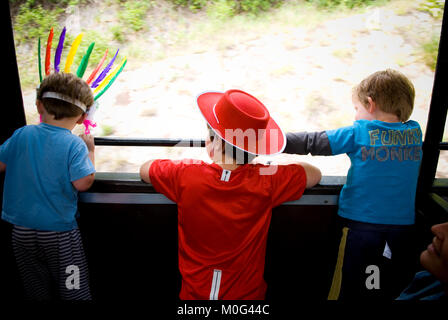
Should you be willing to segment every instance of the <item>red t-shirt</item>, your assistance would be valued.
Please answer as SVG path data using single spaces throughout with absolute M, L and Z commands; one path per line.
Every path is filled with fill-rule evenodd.
M 273 207 L 277 206 L 284 202 L 299 199 L 303 193 L 306 185 L 306 173 L 300 165 L 273 166 L 269 167 L 259 164 L 245 164 L 228 173 L 224 172 L 220 166 L 199 161 L 186 159 L 181 161 L 163 160 L 155 160 L 149 170 L 150 179 L 155 189 L 178 204 L 179 269 L 182 276 L 182 286 L 179 298 L 185 300 L 196 299 L 261 300 L 265 298 L 266 284 L 263 278 L 267 237 Z M 266 174 L 269 169 L 274 174 Z

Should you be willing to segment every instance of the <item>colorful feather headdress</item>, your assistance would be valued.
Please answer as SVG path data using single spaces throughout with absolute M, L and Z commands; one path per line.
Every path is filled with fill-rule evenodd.
M 113 83 L 124 68 L 127 62 L 126 57 L 111 71 L 113 65 L 118 54 L 119 48 L 115 54 L 103 70 L 99 72 L 107 57 L 108 53 L 107 49 L 98 64 L 87 79 L 86 82 L 92 88 L 95 102 L 106 92 Z M 82 39 L 83 33 L 81 33 L 76 37 L 71 46 L 64 67 L 62 71 L 60 66 L 66 31 L 65 26 L 60 35 L 58 44 L 54 56 L 54 72 L 61 72 L 70 73 L 75 56 Z M 46 49 L 44 68 L 45 76 L 49 75 L 51 71 L 51 51 L 54 32 L 52 27 L 47 40 Z M 89 60 L 95 44 L 93 41 L 89 46 L 85 54 L 82 59 L 76 72 L 77 76 L 82 79 L 87 68 Z M 90 109 L 87 117 L 84 122 L 86 135 L 90 133 L 89 127 L 95 127 L 96 125 L 93 120 L 93 116 L 98 106 L 96 102 Z M 39 37 L 38 44 L 38 64 L 40 83 L 43 80 L 41 56 L 41 41 Z

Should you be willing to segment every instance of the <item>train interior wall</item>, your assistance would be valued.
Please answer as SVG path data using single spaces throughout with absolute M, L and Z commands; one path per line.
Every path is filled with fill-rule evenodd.
M 79 203 L 80 215 L 78 220 L 89 265 L 90 281 L 93 299 L 98 301 L 121 300 L 144 300 L 177 301 L 181 283 L 177 255 L 177 206 L 172 204 L 144 205 L 85 203 Z M 287 301 L 292 299 L 320 301 L 326 300 L 333 273 L 340 237 L 339 231 L 336 227 L 337 206 L 327 205 L 282 205 L 274 209 L 268 236 L 265 272 L 265 278 L 268 285 L 267 300 Z M 10 243 L 10 225 L 1 220 L 0 225 L 0 245 L 2 260 L 0 271 L 2 296 L 12 299 L 21 299 L 23 295 Z M 423 218 L 419 218 L 419 235 L 421 245 L 417 250 L 423 250 L 431 238 Z M 418 270 L 419 264 L 416 259 L 413 269 Z

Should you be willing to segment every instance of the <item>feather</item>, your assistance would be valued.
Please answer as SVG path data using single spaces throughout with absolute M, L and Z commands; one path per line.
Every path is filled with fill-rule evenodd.
M 38 67 L 40 83 L 41 83 L 43 79 L 42 78 L 41 58 L 41 40 L 39 36 L 38 43 Z
M 91 53 L 95 44 L 95 42 L 92 42 L 88 48 L 86 53 L 83 57 L 79 66 L 77 70 L 77 76 L 80 78 L 82 78 L 86 70 Z
M 75 39 L 73 42 L 66 60 L 66 62 L 64 70 L 65 73 L 70 73 L 70 69 L 72 64 L 73 64 L 74 58 L 75 55 L 80 43 L 82 39 L 83 33 L 80 33 Z
M 92 82 L 91 88 L 96 88 L 99 84 L 105 77 L 110 70 L 117 56 L 119 49 L 118 49 L 115 54 L 114 56 L 109 63 L 104 69 L 93 83 Z
M 99 85 L 95 88 L 93 92 L 94 94 L 101 90 L 101 89 L 105 87 L 105 86 L 116 74 L 119 70 L 121 66 L 125 63 L 126 59 L 125 57 L 120 64 L 114 68 L 114 69 Z
M 48 38 L 47 43 L 46 51 L 45 66 L 45 72 L 47 76 L 50 74 L 50 65 L 51 53 L 52 41 L 54 33 L 53 28 L 51 28 Z
M 59 66 L 62 53 L 63 49 L 64 42 L 65 38 L 66 28 L 64 27 L 60 35 L 59 40 L 55 54 L 54 65 L 55 71 L 58 72 L 59 72 Z
M 127 62 L 127 60 L 128 59 L 124 58 L 121 64 L 115 68 L 115 70 L 108 76 L 111 78 L 110 81 L 108 81 L 103 90 L 97 94 L 94 98 L 94 100 L 97 100 L 103 93 L 107 91 L 107 90 L 113 83 L 120 73 L 121 73 L 125 66 Z M 97 89 L 100 88 L 99 86 Z M 101 83 L 100 87 L 102 85 Z M 105 80 L 106 81 L 107 77 Z
M 98 72 L 99 70 L 102 66 L 106 58 L 108 53 L 108 49 L 106 49 L 106 51 L 99 63 L 92 73 L 89 77 L 87 81 L 86 81 L 90 86 L 90 84 Z

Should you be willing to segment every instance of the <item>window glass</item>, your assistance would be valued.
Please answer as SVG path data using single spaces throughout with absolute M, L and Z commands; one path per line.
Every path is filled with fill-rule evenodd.
M 112 53 L 119 47 L 121 58 L 127 56 L 128 63 L 119 78 L 99 100 L 100 106 L 96 114 L 97 127 L 94 132 L 95 136 L 153 138 L 205 138 L 205 123 L 196 105 L 195 97 L 206 90 L 221 91 L 236 88 L 251 93 L 264 103 L 284 131 L 308 131 L 332 129 L 353 124 L 354 112 L 351 100 L 351 89 L 371 73 L 388 68 L 399 70 L 410 78 L 416 89 L 415 105 L 411 119 L 418 121 L 424 132 L 430 102 L 441 23 L 442 1 L 375 1 L 342 1 L 307 1 L 293 2 L 279 1 L 278 6 L 270 8 L 252 7 L 242 8 L 229 5 L 235 1 L 194 1 L 194 5 L 182 6 L 189 1 L 62 1 L 63 5 L 54 6 L 54 1 L 10 1 L 21 80 L 28 124 L 39 123 L 34 103 L 36 86 L 38 82 L 37 59 L 37 37 L 41 37 L 45 44 L 49 29 L 54 23 L 56 40 L 62 27 L 66 26 L 69 39 L 73 40 L 79 32 L 84 32 L 86 42 L 79 48 L 83 55 L 90 41 L 95 41 L 98 52 L 95 59 L 99 59 L 106 47 Z M 137 172 L 141 163 L 150 158 L 176 158 L 189 157 L 208 159 L 203 148 L 108 147 L 97 147 L 96 157 L 97 171 L 116 171 Z M 298 157 L 302 161 L 308 161 L 321 167 L 324 175 L 346 175 L 350 163 L 346 155 L 334 157 Z M 439 171 L 448 174 L 445 158 L 441 158 Z M 87 73 L 92 70 L 97 61 L 91 61 Z M 74 64 L 74 69 L 80 61 L 79 57 Z M 78 133 L 83 131 L 81 127 L 73 132 Z
M 436 178 L 448 178 L 448 150 L 441 150 L 440 153 L 438 161 L 437 169 L 436 174 Z M 446 141 L 445 138 L 444 141 Z

